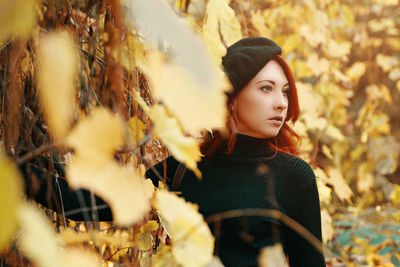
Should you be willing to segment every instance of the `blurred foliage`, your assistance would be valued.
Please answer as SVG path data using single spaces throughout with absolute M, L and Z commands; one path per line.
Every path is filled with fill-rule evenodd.
M 36 208 L 19 199 L 17 193 L 20 178 L 13 165 L 2 155 L 0 164 L 2 199 L 0 203 L 0 249 L 10 247 L 10 240 L 18 228 L 25 233 L 10 250 L 2 253 L 3 260 L 14 265 L 29 264 L 22 254 L 41 266 L 54 266 L 53 262 L 86 266 L 95 265 L 101 260 L 106 267 L 118 262 L 156 266 L 203 263 L 190 256 L 193 251 L 200 252 L 201 259 L 211 261 L 210 246 L 212 239 L 202 227 L 192 236 L 204 238 L 201 242 L 178 239 L 176 248 L 170 241 L 181 235 L 181 226 L 197 223 L 198 215 L 195 207 L 188 203 L 181 203 L 161 189 L 154 194 L 154 189 L 144 176 L 144 169 L 164 159 L 171 153 L 200 176 L 196 163 L 200 158 L 196 137 L 199 130 L 222 126 L 226 115 L 224 91 L 230 90 L 218 64 L 227 46 L 244 36 L 266 36 L 282 45 L 284 57 L 292 68 L 297 84 L 302 114 L 294 127 L 302 137 L 301 154 L 315 169 L 320 196 L 324 243 L 334 253 L 327 253 L 328 266 L 400 266 L 400 219 L 396 211 L 400 203 L 400 105 L 400 6 L 398 0 L 305 0 L 299 1 L 187 0 L 35 1 L 0 0 L 0 78 L 1 100 L 1 138 L 5 152 L 17 163 L 28 162 L 50 173 L 67 179 L 71 186 L 90 189 L 107 200 L 116 216 L 115 224 L 74 222 L 46 211 L 54 226 L 50 226 Z M 185 211 L 187 217 L 162 207 L 164 201 Z M 268 255 L 282 255 L 277 252 L 265 250 L 259 259 L 268 263 Z M 38 234 L 47 236 L 41 252 L 35 248 L 41 243 Z M 57 167 L 67 163 L 66 175 Z M 141 203 L 133 210 L 130 203 Z

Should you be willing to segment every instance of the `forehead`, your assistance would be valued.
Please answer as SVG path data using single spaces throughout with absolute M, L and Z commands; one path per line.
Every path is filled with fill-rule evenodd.
M 288 81 L 283 69 L 282 68 L 275 60 L 270 60 L 257 74 L 253 79 L 254 82 L 258 82 L 264 80 L 271 80 L 277 82 L 283 83 L 287 83 Z

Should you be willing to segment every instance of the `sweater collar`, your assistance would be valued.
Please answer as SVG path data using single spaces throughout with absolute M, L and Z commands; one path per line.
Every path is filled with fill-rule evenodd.
M 257 157 L 270 157 L 275 155 L 276 151 L 271 147 L 269 143 L 274 140 L 271 138 L 259 138 L 250 136 L 244 134 L 236 133 L 236 137 L 234 149 L 230 155 L 234 157 L 246 157 L 250 158 Z M 225 139 L 222 144 L 220 151 L 227 151 L 227 145 L 229 140 Z

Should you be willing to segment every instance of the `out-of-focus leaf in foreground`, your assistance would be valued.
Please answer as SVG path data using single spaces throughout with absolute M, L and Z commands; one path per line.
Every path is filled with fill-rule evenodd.
M 36 22 L 37 13 L 36 10 L 37 4 L 41 1 L 37 0 L 31 0 L 27 1 L 23 0 L 0 0 L 0 42 L 4 41 L 4 39 L 8 38 L 13 35 L 20 35 L 23 37 L 27 37 L 31 32 Z
M 55 138 L 58 139 L 65 137 L 73 117 L 75 108 L 74 93 L 74 78 L 77 66 L 77 55 L 72 38 L 67 32 L 54 32 L 40 39 L 39 52 L 39 94 L 44 114 L 50 127 L 50 131 Z
M 21 233 L 19 243 L 19 247 L 25 255 L 32 259 L 38 266 L 43 267 L 65 266 L 62 257 L 57 237 L 52 225 L 42 213 L 35 207 L 29 204 L 23 204 L 18 210 L 18 215 L 21 225 Z
M 193 133 L 204 128 L 210 129 L 224 127 L 226 112 L 226 98 L 224 91 L 229 88 L 225 77 L 199 37 L 180 19 L 164 1 L 154 0 L 131 0 L 127 2 L 134 20 L 139 28 L 147 27 L 156 36 L 158 40 L 166 43 L 170 52 L 168 62 L 157 52 L 151 52 L 146 65 L 139 60 L 138 65 L 145 73 L 150 82 L 152 89 L 156 96 L 166 104 L 173 114 L 178 117 L 185 129 Z
M 67 143 L 75 149 L 75 156 L 67 167 L 67 175 L 70 185 L 76 188 L 85 188 L 93 191 L 107 201 L 113 212 L 113 217 L 116 223 L 123 225 L 128 225 L 136 222 L 141 219 L 146 212 L 150 209 L 149 199 L 146 195 L 143 179 L 137 170 L 124 168 L 117 164 L 113 159 L 113 154 L 119 146 L 123 145 L 123 126 L 120 119 L 104 109 L 96 109 L 91 116 L 86 118 L 78 124 L 67 138 Z
M 204 266 L 212 260 L 214 245 L 214 239 L 209 229 L 202 216 L 198 211 L 196 205 L 184 201 L 183 199 L 172 193 L 164 190 L 157 190 L 155 197 L 154 206 L 159 212 L 163 226 L 171 239 L 172 245 L 172 253 L 177 262 L 184 266 L 191 267 Z
M 273 246 L 269 246 L 262 249 L 260 253 L 258 258 L 260 267 L 268 267 L 272 266 L 277 267 L 287 267 L 286 258 L 281 244 L 278 243 Z
M 215 77 L 212 84 L 206 87 L 206 83 L 200 84 L 193 79 L 187 70 L 175 62 L 171 61 L 167 62 L 165 58 L 160 52 L 152 51 L 148 58 L 146 65 L 140 66 L 148 78 L 153 90 L 155 94 L 181 122 L 184 129 L 192 133 L 196 133 L 202 129 L 221 128 L 225 126 L 226 110 L 226 96 L 224 92 L 228 87 L 226 79 L 221 70 L 215 65 L 210 66 L 214 71 Z
M 201 154 L 199 145 L 193 137 L 184 136 L 182 128 L 177 119 L 170 115 L 163 105 L 157 104 L 150 107 L 144 102 L 140 95 L 136 94 L 136 99 L 144 111 L 147 112 L 150 118 L 154 123 L 154 133 L 167 147 L 177 160 L 185 163 L 187 167 L 195 173 L 198 178 L 202 176 L 200 171 L 197 167 L 197 163 L 201 158 Z
M 18 222 L 17 213 L 18 206 L 19 206 L 21 201 L 20 196 L 22 188 L 21 187 L 21 178 L 15 167 L 13 165 L 6 157 L 2 152 L 0 155 L 0 251 L 7 249 L 9 245 L 19 226 Z

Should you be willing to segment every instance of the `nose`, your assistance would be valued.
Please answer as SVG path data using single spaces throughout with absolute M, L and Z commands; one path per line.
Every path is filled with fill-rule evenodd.
M 279 110 L 283 110 L 287 108 L 288 106 L 288 100 L 286 95 L 282 92 L 278 92 L 276 95 L 274 103 L 274 109 Z

